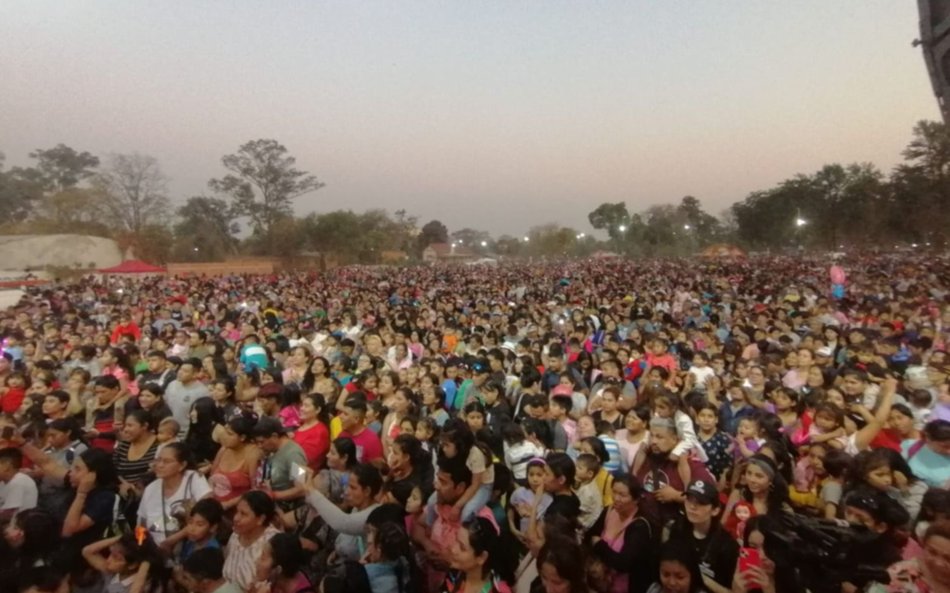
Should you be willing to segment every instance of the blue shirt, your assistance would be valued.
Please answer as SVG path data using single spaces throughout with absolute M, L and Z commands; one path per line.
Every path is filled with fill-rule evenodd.
M 916 451 L 908 460 L 911 469 L 916 477 L 922 480 L 930 487 L 941 488 L 950 480 L 950 458 L 935 452 L 925 444 Z M 917 441 L 906 440 L 901 444 L 903 457 L 907 458 L 910 449 Z

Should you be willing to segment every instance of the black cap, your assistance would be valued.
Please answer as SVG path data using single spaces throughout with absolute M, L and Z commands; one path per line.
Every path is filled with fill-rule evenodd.
M 720 501 L 719 496 L 718 488 L 713 482 L 705 480 L 695 480 L 690 484 L 685 493 L 687 498 L 692 498 L 701 504 L 708 505 L 718 505 Z

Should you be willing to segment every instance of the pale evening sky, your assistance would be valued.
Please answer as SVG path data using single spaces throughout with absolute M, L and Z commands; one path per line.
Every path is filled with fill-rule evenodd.
M 916 120 L 940 118 L 920 52 L 910 44 L 918 36 L 916 3 L 904 0 L 689 1 L 685 0 L 569 1 L 192 1 L 84 1 L 0 0 L 0 146 L 9 166 L 28 164 L 27 152 L 61 143 L 98 154 L 137 151 L 155 156 L 170 179 L 173 200 L 208 192 L 207 179 L 223 174 L 220 158 L 252 138 L 276 138 L 327 186 L 296 201 L 297 212 L 404 208 L 424 222 L 437 217 L 454 230 L 467 226 L 499 233 L 522 233 L 534 224 L 556 222 L 590 232 L 586 214 L 603 201 L 626 201 L 632 212 L 695 194 L 714 215 L 751 192 L 831 162 L 869 161 L 888 171 L 898 161 Z

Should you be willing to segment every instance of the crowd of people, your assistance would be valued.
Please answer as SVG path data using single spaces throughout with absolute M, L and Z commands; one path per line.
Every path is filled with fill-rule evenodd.
M 440 267 L 347 267 L 323 273 L 258 276 L 99 278 L 33 289 L 20 304 L 0 314 L 0 521 L 4 523 L 0 591 L 55 592 L 346 593 L 801 593 L 805 591 L 950 592 L 950 264 L 939 257 L 867 254 L 842 259 L 830 275 L 828 259 L 763 257 L 736 261 L 611 260 Z

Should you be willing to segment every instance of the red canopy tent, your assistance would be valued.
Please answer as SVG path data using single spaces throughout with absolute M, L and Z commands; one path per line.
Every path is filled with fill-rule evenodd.
M 126 260 L 118 265 L 109 268 L 99 269 L 97 273 L 108 274 L 165 274 L 167 269 L 149 264 L 140 260 Z

